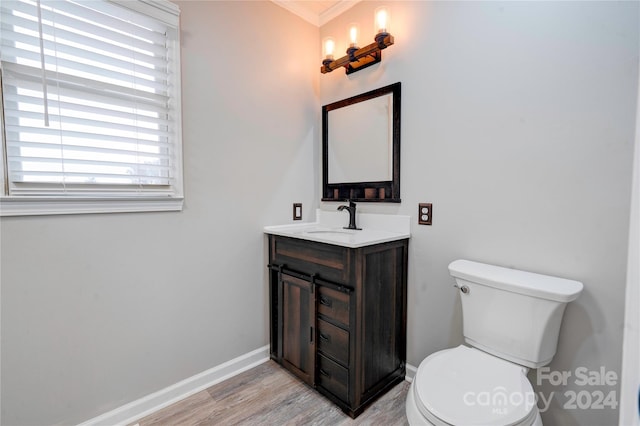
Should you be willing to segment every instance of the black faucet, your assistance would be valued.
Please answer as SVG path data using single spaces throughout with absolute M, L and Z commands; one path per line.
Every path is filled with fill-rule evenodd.
M 356 205 L 354 201 L 348 200 L 349 202 L 349 206 L 343 205 L 338 206 L 337 210 L 339 211 L 348 210 L 349 214 L 349 225 L 343 228 L 346 229 L 359 230 L 363 229 L 356 226 Z

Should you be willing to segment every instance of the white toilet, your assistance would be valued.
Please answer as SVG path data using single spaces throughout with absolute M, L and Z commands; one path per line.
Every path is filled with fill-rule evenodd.
M 547 365 L 555 355 L 560 326 L 566 304 L 579 296 L 584 286 L 580 282 L 463 260 L 455 260 L 448 267 L 460 291 L 465 342 L 473 347 L 462 346 L 433 353 L 420 363 L 407 396 L 406 413 L 410 425 L 476 425 L 499 426 L 542 425 L 533 388 L 527 377 L 528 369 Z

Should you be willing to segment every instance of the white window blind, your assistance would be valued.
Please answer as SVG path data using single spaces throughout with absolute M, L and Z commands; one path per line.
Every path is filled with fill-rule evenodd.
M 181 163 L 178 22 L 177 9 L 167 2 L 135 1 L 114 2 L 98 0 L 1 0 L 1 58 L 4 119 L 4 162 L 7 196 L 106 197 L 182 197 Z

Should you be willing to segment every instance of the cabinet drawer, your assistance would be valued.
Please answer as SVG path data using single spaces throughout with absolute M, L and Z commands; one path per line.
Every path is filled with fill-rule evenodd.
M 271 262 L 278 264 L 285 265 L 290 269 L 309 274 L 314 272 L 319 277 L 329 281 L 344 283 L 349 279 L 348 263 L 349 252 L 347 248 L 343 247 L 277 236 L 273 236 L 271 240 Z
M 349 332 L 326 322 L 322 320 L 318 320 L 318 335 L 317 340 L 318 350 L 345 365 L 348 365 L 349 353 Z
M 318 385 L 329 391 L 337 397 L 346 402 L 348 401 L 348 369 L 345 368 L 325 357 L 321 355 L 318 355 Z
M 323 286 L 318 286 L 318 303 L 317 312 L 321 315 L 325 316 L 348 327 L 349 325 L 349 294 L 342 292 Z

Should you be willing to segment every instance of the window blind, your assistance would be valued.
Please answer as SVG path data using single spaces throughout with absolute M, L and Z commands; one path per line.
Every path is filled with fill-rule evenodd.
M 180 184 L 179 65 L 177 61 L 177 16 L 174 24 L 133 10 L 126 3 L 145 6 L 145 2 L 125 2 L 121 4 L 100 0 L 2 0 L 1 5 L 1 53 L 5 138 L 5 164 L 10 195 L 64 195 L 71 196 L 136 195 L 156 195 L 181 196 Z

